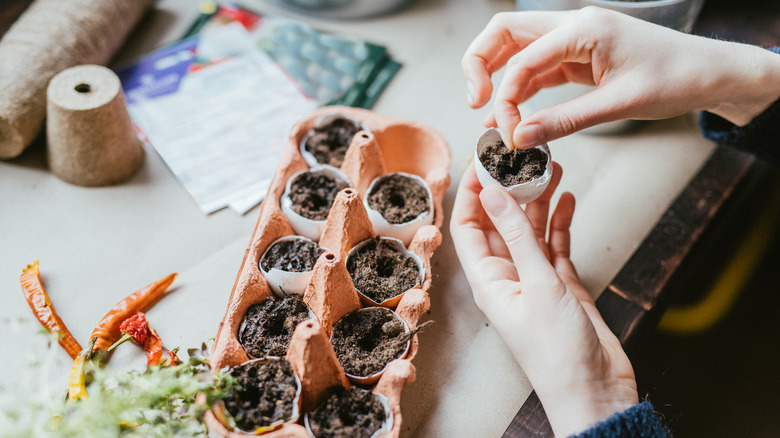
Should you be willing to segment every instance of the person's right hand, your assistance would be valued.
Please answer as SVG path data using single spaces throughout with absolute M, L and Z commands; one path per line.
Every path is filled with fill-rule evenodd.
M 738 125 L 745 125 L 780 97 L 780 56 L 758 47 L 721 41 L 685 34 L 612 11 L 589 7 L 574 11 L 552 12 L 539 11 L 498 13 L 474 40 L 461 61 L 467 84 L 470 105 L 475 108 L 483 107 L 490 99 L 493 88 L 490 76 L 506 64 L 506 71 L 496 93 L 491 119 L 485 124 L 498 126 L 510 148 L 526 148 L 559 138 L 593 125 L 621 119 L 658 119 L 676 116 L 695 110 L 708 110 Z M 596 90 L 571 100 L 539 110 L 521 119 L 518 106 L 543 88 L 552 87 L 569 82 L 596 85 Z

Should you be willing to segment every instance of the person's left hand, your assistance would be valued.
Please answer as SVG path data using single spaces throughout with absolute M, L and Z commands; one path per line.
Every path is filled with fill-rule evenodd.
M 556 436 L 567 436 L 581 431 L 637 403 L 638 398 L 633 369 L 618 340 L 602 320 L 592 298 L 582 284 L 569 257 L 570 227 L 575 205 L 572 193 L 563 193 L 547 228 L 550 199 L 561 178 L 562 168 L 554 162 L 553 179 L 545 192 L 524 211 L 505 190 L 493 187 L 482 189 L 472 163 L 464 175 L 457 193 L 450 228 L 459 258 L 471 286 L 476 304 L 484 312 L 527 375 L 545 409 Z

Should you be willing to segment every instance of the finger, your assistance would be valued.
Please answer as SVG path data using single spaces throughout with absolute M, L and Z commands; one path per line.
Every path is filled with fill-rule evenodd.
M 593 77 L 592 68 L 590 64 L 569 63 L 563 63 L 558 67 L 538 75 L 532 79 L 527 88 L 521 103 L 525 102 L 542 89 L 555 87 L 569 83 L 576 83 L 586 85 L 595 85 Z
M 603 123 L 632 117 L 632 105 L 630 101 L 630 95 L 624 91 L 620 91 L 621 86 L 617 83 L 610 83 L 578 97 L 552 106 L 540 109 L 529 115 L 517 126 L 512 135 L 513 141 L 517 147 L 523 148 L 565 137 L 583 129 Z
M 487 128 L 493 127 L 497 127 L 493 111 L 491 109 L 486 116 L 483 122 L 484 126 Z
M 534 290 L 547 289 L 549 285 L 561 282 L 538 243 L 534 229 L 524 211 L 505 190 L 495 187 L 489 187 L 482 190 L 480 197 L 482 205 L 505 242 L 518 272 L 521 290 Z
M 495 15 L 485 27 L 470 44 L 461 61 L 462 69 L 466 80 L 469 93 L 469 104 L 475 108 L 483 106 L 490 98 L 492 91 L 492 84 L 490 80 L 493 73 L 505 65 L 512 55 L 522 49 L 529 43 L 560 24 L 570 15 L 565 12 L 559 12 L 533 11 L 529 12 L 500 13 Z
M 464 268 L 476 266 L 482 259 L 492 256 L 482 223 L 485 215 L 479 198 L 479 194 L 482 188 L 476 176 L 473 161 L 468 167 L 463 176 L 457 192 L 452 211 L 450 229 L 458 256 Z
M 495 228 L 491 220 L 483 210 L 482 218 L 480 224 L 481 229 L 482 229 L 486 239 L 490 254 L 497 257 L 504 258 L 511 261 L 511 256 L 501 236 Z
M 496 93 L 495 112 L 496 121 L 500 130 L 507 133 L 515 133 L 521 119 L 517 107 L 525 97 L 528 86 L 534 78 L 555 68 L 566 62 L 587 63 L 591 62 L 591 51 L 595 44 L 584 36 L 573 31 L 573 25 L 565 25 L 556 28 L 529 44 L 525 49 L 514 56 L 508 61 L 506 70 L 503 78 Z M 544 141 L 535 133 L 532 125 L 518 143 L 524 146 L 538 145 Z M 510 148 L 514 148 L 515 135 L 512 135 Z
M 552 175 L 551 180 L 544 192 L 535 200 L 527 205 L 525 210 L 528 217 L 535 230 L 536 235 L 543 247 L 545 246 L 550 202 L 551 197 L 558 186 L 562 176 L 562 167 L 556 162 L 552 162 Z
M 549 245 L 552 259 L 556 261 L 560 259 L 570 260 L 570 227 L 576 205 L 574 196 L 570 192 L 566 192 L 561 195 L 550 222 L 550 232 Z M 576 271 L 571 273 L 576 275 Z

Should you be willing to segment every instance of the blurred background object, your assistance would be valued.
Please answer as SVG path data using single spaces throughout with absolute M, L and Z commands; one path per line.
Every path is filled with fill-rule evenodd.
M 704 0 L 648 0 L 644 1 L 598 0 L 516 0 L 517 10 L 563 10 L 580 9 L 587 6 L 596 6 L 601 8 L 613 10 L 651 22 L 685 32 L 690 32 L 702 7 Z
M 394 12 L 411 3 L 414 0 L 270 0 L 270 2 L 292 11 L 305 14 L 314 15 L 324 18 L 343 19 L 357 19 L 371 17 Z

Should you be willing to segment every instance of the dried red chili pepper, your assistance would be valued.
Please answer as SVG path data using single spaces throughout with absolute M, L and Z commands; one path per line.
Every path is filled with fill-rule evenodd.
M 142 311 L 163 294 L 173 281 L 177 274 L 173 273 L 164 278 L 141 289 L 135 292 L 115 305 L 101 320 L 93 331 L 90 337 L 98 337 L 94 350 L 105 350 L 121 337 L 120 325 L 124 320 L 138 312 Z
M 147 366 L 175 366 L 181 363 L 174 350 L 173 352 L 164 348 L 160 337 L 154 328 L 150 326 L 144 314 L 138 311 L 136 314 L 126 319 L 120 324 L 120 328 L 122 335 L 119 340 L 109 347 L 106 351 L 111 351 L 119 345 L 129 340 L 142 347 L 147 353 Z
M 182 362 L 176 355 L 176 348 L 172 351 L 164 348 L 160 337 L 154 328 L 149 327 L 151 335 L 144 344 L 144 348 L 147 352 L 147 366 L 176 366 Z
M 40 278 L 38 261 L 36 260 L 33 264 L 26 267 L 20 277 L 20 280 L 25 298 L 34 314 L 42 325 L 49 331 L 60 335 L 58 342 L 62 346 L 72 359 L 76 359 L 83 349 L 69 331 L 62 320 L 56 312 L 43 286 Z
M 120 325 L 120 329 L 122 336 L 106 350 L 111 351 L 121 344 L 129 340 L 138 345 L 144 346 L 150 335 L 150 329 L 145 316 L 142 312 L 137 312 L 136 314 L 124 320 Z

